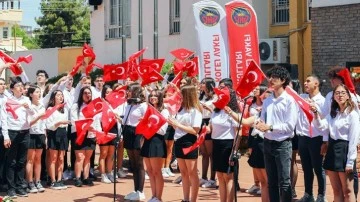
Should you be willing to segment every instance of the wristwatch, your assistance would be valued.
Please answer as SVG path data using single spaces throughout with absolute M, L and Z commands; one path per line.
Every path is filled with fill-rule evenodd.
M 270 125 L 270 129 L 269 129 L 272 133 L 273 129 L 273 125 Z

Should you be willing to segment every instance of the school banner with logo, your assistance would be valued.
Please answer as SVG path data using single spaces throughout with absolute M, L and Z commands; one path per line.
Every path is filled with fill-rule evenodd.
M 234 88 L 236 89 L 246 70 L 252 60 L 258 65 L 260 65 L 259 49 L 258 44 L 258 35 L 257 18 L 256 14 L 254 10 L 250 4 L 242 0 L 237 0 L 230 2 L 225 5 L 227 26 L 228 35 L 229 53 L 229 63 L 231 79 L 233 80 Z
M 228 59 L 227 50 L 226 16 L 224 9 L 220 5 L 213 1 L 201 1 L 193 4 L 193 9 L 195 20 L 195 26 L 197 33 L 198 38 L 199 52 L 198 54 L 199 58 L 199 79 L 201 80 L 206 77 L 210 77 L 214 78 L 217 83 L 223 78 L 229 77 Z

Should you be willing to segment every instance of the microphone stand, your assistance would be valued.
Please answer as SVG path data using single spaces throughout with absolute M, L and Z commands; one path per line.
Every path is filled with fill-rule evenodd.
M 115 143 L 114 147 L 115 145 L 114 158 L 113 162 L 114 168 L 113 175 L 114 179 L 113 186 L 113 201 L 115 202 L 116 200 L 116 183 L 117 179 L 116 181 L 117 173 L 117 151 L 121 137 L 120 139 L 120 135 L 122 131 L 122 127 L 119 127 L 120 129 L 117 134 L 115 139 Z
M 241 156 L 237 150 L 239 149 L 237 148 L 236 147 L 237 143 L 239 139 L 239 134 L 243 117 L 243 115 L 245 111 L 246 106 L 246 102 L 248 98 L 253 97 L 251 96 L 244 98 L 244 104 L 241 115 L 240 116 L 240 120 L 238 128 L 233 144 L 230 157 L 230 161 L 234 162 L 233 182 L 234 190 L 234 201 L 237 202 L 237 186 L 236 188 L 237 182 L 238 171 L 239 165 L 238 160 L 239 160 Z M 231 171 L 231 165 L 229 165 L 227 173 L 229 174 Z

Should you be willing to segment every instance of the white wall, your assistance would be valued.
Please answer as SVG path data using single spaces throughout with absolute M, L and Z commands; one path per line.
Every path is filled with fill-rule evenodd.
M 44 69 L 48 73 L 50 78 L 58 75 L 58 48 L 52 48 L 48 49 L 37 49 L 25 51 L 19 51 L 14 54 L 10 55 L 15 59 L 16 59 L 20 56 L 26 56 L 30 54 L 32 54 L 33 59 L 31 63 L 30 64 L 22 63 L 22 65 L 25 71 L 31 82 L 35 82 L 36 80 L 36 71 L 40 69 Z
M 322 7 L 335 6 L 344 5 L 360 3 L 360 0 L 312 0 L 312 7 Z
M 158 32 L 159 50 L 158 54 L 159 58 L 165 58 L 168 62 L 174 58 L 168 53 L 172 50 L 179 48 L 186 48 L 195 51 L 197 50 L 197 40 L 195 28 L 195 22 L 192 7 L 192 5 L 200 0 L 182 0 L 181 3 L 180 13 L 181 21 L 181 34 L 177 35 L 169 35 L 169 0 L 159 0 L 158 19 Z M 104 16 L 110 12 L 106 10 L 109 1 L 103 1 L 104 3 L 96 10 L 92 12 L 90 22 L 91 45 L 93 45 L 97 57 L 96 61 L 103 64 L 106 63 L 118 63 L 122 61 L 121 45 L 122 47 L 121 39 L 111 39 L 105 40 L 105 33 L 107 16 Z M 154 4 L 154 0 L 143 0 L 143 47 L 148 47 L 148 48 L 144 55 L 144 58 L 154 58 L 154 53 L 153 41 L 154 35 L 154 17 L 153 19 Z M 138 0 L 131 0 L 131 38 L 127 38 L 126 43 L 126 58 L 138 50 Z M 258 18 L 259 30 L 259 38 L 268 38 L 268 5 L 256 1 L 252 1 Z M 220 5 L 224 6 L 230 0 L 216 0 Z

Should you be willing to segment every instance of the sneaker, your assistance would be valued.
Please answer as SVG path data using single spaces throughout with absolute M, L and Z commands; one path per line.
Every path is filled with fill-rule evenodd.
M 123 198 L 126 200 L 130 200 L 137 192 L 134 191 L 128 194 Z
M 83 185 L 93 186 L 94 184 L 92 180 L 89 178 L 91 177 L 88 178 L 83 180 Z
M 216 188 L 217 186 L 217 184 L 215 180 L 208 180 L 206 183 L 201 186 L 201 187 L 206 188 Z
M 75 178 L 74 186 L 75 185 L 77 187 L 82 187 L 83 183 L 82 182 L 79 178 Z
M 256 193 L 257 195 L 261 195 L 261 189 L 259 189 Z
M 260 187 L 255 185 L 252 186 L 252 187 L 245 191 L 246 193 L 255 194 L 260 190 Z
M 106 174 L 111 183 L 114 183 L 115 181 L 114 176 L 112 172 Z
M 150 179 L 147 172 L 145 172 L 145 180 L 149 180 Z
M 32 182 L 28 183 L 29 194 L 30 193 L 37 193 L 38 191 L 38 190 L 33 182 Z
M 317 196 L 316 202 L 327 202 L 327 200 L 324 195 L 320 194 Z
M 57 190 L 61 190 L 62 189 L 61 185 L 57 182 L 52 182 L 50 186 L 50 189 Z
M 172 165 L 170 165 L 173 170 L 179 169 L 178 168 L 178 163 L 176 158 L 171 164 Z
M 161 170 L 163 178 L 167 178 L 170 177 L 167 172 L 166 168 L 161 168 Z
M 178 184 L 182 181 L 182 177 L 180 176 L 174 180 L 173 183 Z
M 44 192 L 45 190 L 45 189 L 42 185 L 40 181 L 39 180 L 36 184 L 36 188 L 37 188 L 39 192 Z
M 199 186 L 202 187 L 202 185 L 203 185 L 209 181 L 205 179 L 200 178 L 202 179 L 199 180 Z
M 108 177 L 107 174 L 101 174 L 101 182 L 106 184 L 110 184 L 111 182 Z
M 132 197 L 128 200 L 137 201 L 145 200 L 145 196 L 144 192 L 137 191 L 133 196 L 132 194 Z
M 314 195 L 310 195 L 307 193 L 305 193 L 303 197 L 298 200 L 297 202 L 315 202 L 315 200 L 313 196 Z
M 64 183 L 62 180 L 58 182 L 59 185 L 62 190 L 64 190 L 68 188 Z
M 16 193 L 14 189 L 9 189 L 7 192 L 7 196 L 10 198 L 14 199 L 18 197 L 17 196 Z
M 18 189 L 15 191 L 17 196 L 24 197 L 28 197 L 28 195 L 26 191 L 25 190 L 20 188 L 21 189 Z
M 166 168 L 166 172 L 170 177 L 174 177 L 175 175 L 175 174 L 171 172 L 170 168 Z
M 117 176 L 120 178 L 126 178 L 127 174 L 122 168 L 120 168 L 117 173 Z
M 161 200 L 160 200 L 156 197 L 152 197 L 151 199 L 146 202 L 161 202 Z

